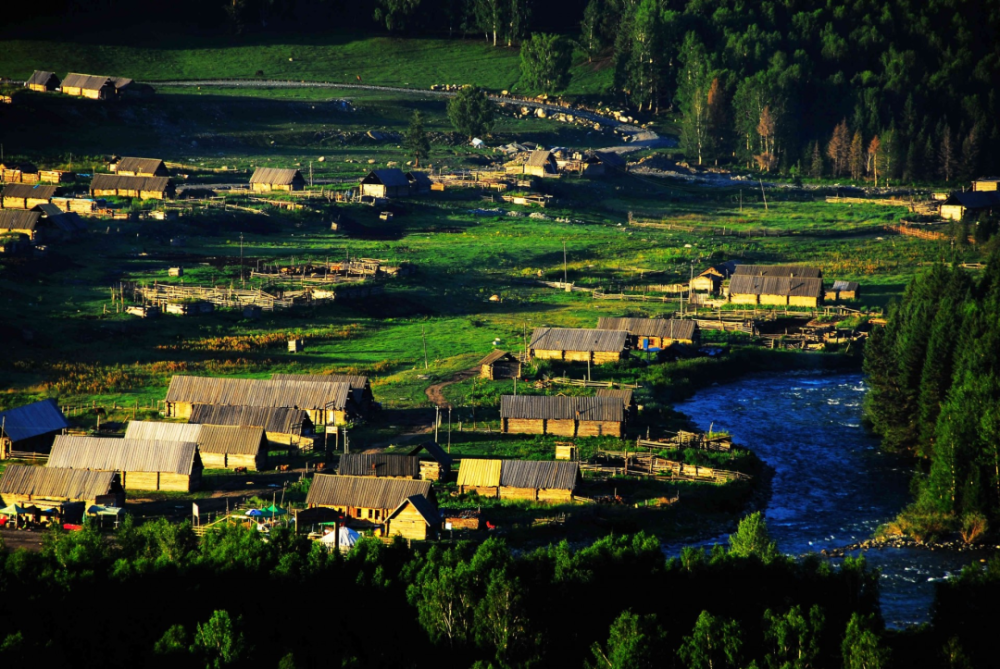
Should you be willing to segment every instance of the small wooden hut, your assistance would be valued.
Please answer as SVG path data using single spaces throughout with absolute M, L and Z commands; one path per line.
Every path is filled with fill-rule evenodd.
M 251 177 L 249 184 L 252 192 L 283 192 L 300 191 L 305 188 L 305 181 L 299 170 L 295 169 L 257 167 Z
M 544 150 L 536 150 L 531 153 L 524 164 L 523 170 L 523 174 L 541 177 L 546 177 L 558 175 L 558 168 L 556 159 L 550 151 Z
M 634 394 L 632 389 L 599 388 L 596 392 L 596 397 L 614 398 L 618 399 L 622 402 L 625 412 L 625 419 L 627 423 L 635 419 L 638 412 L 638 406 L 634 398 Z
M 100 197 L 111 196 L 136 198 L 147 200 L 151 199 L 162 200 L 175 197 L 175 188 L 167 177 L 144 177 L 103 174 L 95 174 L 92 180 L 89 191 L 90 197 Z
M 506 351 L 500 350 L 495 350 L 484 358 L 478 363 L 480 367 L 480 378 L 494 380 L 519 378 L 521 371 L 521 362 L 512 354 Z
M 419 456 L 420 464 L 420 479 L 431 481 L 446 481 L 450 478 L 451 468 L 454 462 L 451 456 L 434 441 L 426 441 L 410 450 L 409 456 Z
M 621 330 L 574 329 L 558 328 L 535 328 L 529 347 L 529 355 L 536 359 L 549 359 L 579 362 L 589 361 L 597 364 L 601 364 L 619 361 L 628 355 L 628 332 Z
M 166 177 L 170 176 L 169 172 L 163 160 L 152 158 L 128 157 L 123 157 L 116 163 L 111 168 L 114 173 L 120 176 L 149 177 Z
M 676 344 L 694 345 L 700 340 L 697 325 L 693 320 L 683 319 L 614 318 L 603 318 L 599 318 L 597 329 L 601 330 L 626 331 L 629 335 L 629 348 L 640 350 L 660 350 Z
M 91 505 L 123 507 L 125 502 L 125 492 L 117 472 L 63 469 L 15 464 L 9 464 L 0 476 L 0 498 L 5 506 L 15 504 L 24 506 L 33 505 L 47 509 L 57 508 L 66 513 L 68 505 L 77 505 L 80 513 Z
M 843 300 L 853 300 L 860 297 L 860 284 L 854 281 L 836 280 L 833 284 L 831 290 L 826 291 L 825 299 L 830 301 Z
M 399 168 L 387 168 L 372 171 L 361 180 L 360 185 L 361 195 L 379 198 L 406 197 L 410 194 L 410 183 L 405 174 Z
M 132 98 L 145 99 L 152 97 L 155 93 L 155 88 L 148 84 L 137 82 L 130 78 L 120 77 L 112 77 L 111 82 L 114 87 L 117 98 L 123 100 Z
M 2 195 L 2 206 L 6 209 L 22 209 L 29 210 L 38 205 L 50 203 L 52 198 L 56 195 L 57 187 L 52 185 L 42 185 L 20 184 L 14 183 L 4 187 Z
M 1000 177 L 991 176 L 993 177 L 980 177 L 972 182 L 972 192 L 994 192 L 1000 190 Z
M 729 261 L 711 266 L 689 281 L 689 286 L 692 292 L 712 295 L 716 295 L 720 294 L 724 282 L 730 279 L 735 272 L 738 265 L 742 263 L 738 261 Z
M 818 307 L 824 296 L 823 281 L 819 278 L 807 278 L 776 276 L 757 276 L 746 274 L 737 274 L 731 279 L 729 287 L 729 301 L 735 304 L 785 305 L 789 306 Z
M 578 450 L 575 444 L 566 442 L 557 442 L 555 446 L 555 460 L 577 460 L 578 454 Z
M 961 221 L 968 216 L 976 216 L 982 214 L 990 214 L 1000 210 L 1000 191 L 991 191 L 983 189 L 971 192 L 953 193 L 940 206 L 940 216 L 947 220 Z
M 418 456 L 382 453 L 353 453 L 342 455 L 339 463 L 338 474 L 344 476 L 366 476 L 382 478 L 407 479 L 420 479 L 420 460 Z
M 459 493 L 475 492 L 481 496 L 556 503 L 572 502 L 575 489 L 581 479 L 579 463 L 564 461 L 540 461 L 473 459 L 463 459 L 458 474 Z
M 7 183 L 20 183 L 33 184 L 38 183 L 40 179 L 38 170 L 36 166 L 30 163 L 22 162 L 8 162 L 0 162 L 0 181 Z
M 51 92 L 56 90 L 60 85 L 60 79 L 53 72 L 42 71 L 36 70 L 24 85 L 30 90 L 40 92 Z
M 308 414 L 301 409 L 278 407 L 223 406 L 201 404 L 194 404 L 188 423 L 198 424 L 226 426 L 251 426 L 262 427 L 270 444 L 278 446 L 290 446 L 304 450 L 312 450 L 314 442 L 314 426 Z
M 407 539 L 426 540 L 435 537 L 442 524 L 442 518 L 440 513 L 434 505 L 423 495 L 410 495 L 395 509 L 388 516 L 385 523 L 387 528 L 388 536 L 398 535 Z
M 23 235 L 32 242 L 38 241 L 43 235 L 44 225 L 38 224 L 41 216 L 37 211 L 12 210 L 0 210 L 0 235 Z
M 69 73 L 62 82 L 61 89 L 62 93 L 73 96 L 77 96 L 99 100 L 106 100 L 115 97 L 115 89 L 111 80 L 105 76 L 90 75 L 74 73 Z
M 421 524 L 414 521 L 410 513 L 405 514 L 400 524 L 394 526 L 390 516 L 398 517 L 405 502 L 416 496 L 424 498 L 424 502 L 416 502 L 422 507 L 415 509 L 420 513 L 437 514 L 433 491 L 430 482 L 414 480 L 316 474 L 312 482 L 306 501 L 307 508 L 324 507 L 334 509 L 346 515 L 348 526 L 374 530 L 382 536 L 400 535 L 405 538 L 422 540 L 431 537 L 437 526 L 431 522 Z
M 42 204 L 34 207 L 34 210 L 40 213 L 42 217 L 40 223 L 47 232 L 53 232 L 57 237 L 70 238 L 87 231 L 87 225 L 77 213 L 63 211 L 54 204 Z
M 191 492 L 200 489 L 203 467 L 196 442 L 144 440 L 61 435 L 56 438 L 46 467 L 54 468 L 119 472 L 121 485 L 127 490 L 141 490 Z
M 49 453 L 55 437 L 70 427 L 54 399 L 47 399 L 41 401 L 0 412 L 0 459 L 7 459 L 13 457 L 29 457 L 33 455 Z
M 619 438 L 623 437 L 626 418 L 623 402 L 619 398 L 605 397 L 521 396 L 503 395 L 501 399 L 501 433 L 546 434 L 571 437 L 594 436 L 613 436 Z

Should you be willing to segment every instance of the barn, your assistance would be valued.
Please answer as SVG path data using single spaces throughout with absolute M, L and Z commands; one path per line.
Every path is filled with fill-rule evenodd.
M 860 283 L 853 281 L 838 280 L 833 283 L 832 289 L 826 292 L 825 299 L 830 300 L 852 300 L 860 298 Z
M 37 167 L 33 164 L 22 162 L 0 162 L 0 181 L 7 183 L 24 183 L 31 184 L 38 183 L 40 178 Z
M 597 364 L 601 364 L 619 361 L 628 355 L 628 332 L 620 330 L 576 329 L 552 328 L 535 328 L 529 347 L 529 355 L 536 359 L 549 359 L 579 362 L 589 361 Z
M 137 198 L 144 200 L 156 199 L 161 200 L 175 197 L 175 188 L 167 177 L 145 177 L 102 174 L 95 174 L 92 180 L 89 191 L 90 197 L 100 197 L 111 196 Z
M 334 509 L 346 515 L 348 525 L 356 528 L 376 530 L 381 536 L 401 535 L 405 538 L 422 540 L 432 537 L 440 523 L 431 485 L 426 481 L 400 479 L 316 474 L 309 489 L 305 505 L 310 508 L 321 507 Z M 399 517 L 402 511 L 406 511 L 399 524 L 394 525 L 390 517 Z M 424 519 L 422 523 L 414 522 L 412 515 L 414 511 Z M 420 497 L 423 501 L 412 502 L 413 497 Z M 410 509 L 406 509 L 408 500 Z
M 224 426 L 176 423 L 157 421 L 130 421 L 126 430 L 126 439 L 160 441 L 192 442 L 197 443 L 203 467 L 210 469 L 233 469 L 242 467 L 250 471 L 262 470 L 267 464 L 267 441 L 262 426 Z
M 344 476 L 362 476 L 401 479 L 420 479 L 420 457 L 413 455 L 378 453 L 359 453 L 341 455 L 337 474 Z
M 61 89 L 62 93 L 73 96 L 77 96 L 99 100 L 106 100 L 115 96 L 115 88 L 112 82 L 108 77 L 75 73 L 69 73 L 62 82 Z
M 154 158 L 124 157 L 112 166 L 112 171 L 119 176 L 150 177 L 169 177 L 169 172 L 163 160 Z
M 542 150 L 536 150 L 529 155 L 527 160 L 524 164 L 523 170 L 523 174 L 541 177 L 555 176 L 558 172 L 558 168 L 556 159 L 550 151 Z
M 616 331 L 623 330 L 629 333 L 629 348 L 640 350 L 664 349 L 674 344 L 694 345 L 700 340 L 697 325 L 693 320 L 675 319 L 617 318 L 601 318 L 598 322 L 598 329 Z
M 619 438 L 623 437 L 626 417 L 622 400 L 610 397 L 584 397 L 505 395 L 501 397 L 501 433 L 544 434 L 573 437 L 596 436 L 611 436 Z
M 12 210 L 0 210 L 0 235 L 24 235 L 33 242 L 37 241 L 44 236 L 43 231 L 44 225 L 38 224 L 41 217 L 40 212 L 10 209 Z
M 760 276 L 745 274 L 737 274 L 731 279 L 729 287 L 729 299 L 733 304 L 780 305 L 810 307 L 817 307 L 822 301 L 824 294 L 822 279 L 779 276 Z
M 204 404 L 194 404 L 188 423 L 208 425 L 229 426 L 254 426 L 263 428 L 267 439 L 270 444 L 281 446 L 291 446 L 305 450 L 312 450 L 314 443 L 314 426 L 307 413 L 301 409 L 278 407 L 220 406 Z
M 174 376 L 168 389 L 165 406 L 166 417 L 189 418 L 194 404 L 205 404 L 223 406 L 246 406 L 280 408 L 297 408 L 306 411 L 313 424 L 346 424 L 350 415 L 356 413 L 349 383 L 329 382 L 322 383 L 299 381 L 201 377 L 193 376 Z
M 410 195 L 410 183 L 405 174 L 399 168 L 386 168 L 372 171 L 360 181 L 361 195 L 381 198 L 404 197 Z
M 491 353 L 481 360 L 478 364 L 480 368 L 480 378 L 494 380 L 519 378 L 521 371 L 521 363 L 516 356 L 506 351 L 500 350 L 496 350 Z
M 375 405 L 374 399 L 369 378 L 363 375 L 335 374 L 289 374 L 277 373 L 272 375 L 272 380 L 277 381 L 305 382 L 314 383 L 345 383 L 349 385 L 351 393 L 351 400 L 354 404 L 354 408 L 364 414 L 370 411 Z
M 78 470 L 11 464 L 6 467 L 0 477 L 0 498 L 5 506 L 16 504 L 24 506 L 33 505 L 43 509 L 58 509 L 62 516 L 82 516 L 84 510 L 93 505 L 123 507 L 125 502 L 125 492 L 117 472 Z
M 409 185 L 409 191 L 411 195 L 418 194 L 425 194 L 431 192 L 432 181 L 427 173 L 419 171 L 409 171 L 405 175 Z
M 29 456 L 49 453 L 55 436 L 63 432 L 69 425 L 55 400 L 47 399 L 41 401 L 0 412 L 0 459 Z
M 433 441 L 427 441 L 411 449 L 409 456 L 418 456 L 420 463 L 420 479 L 431 481 L 446 481 L 450 478 L 451 468 L 454 462 L 451 456 L 442 449 L 440 445 Z
M 983 192 L 996 191 L 1000 190 L 1000 177 L 992 176 L 988 176 L 984 177 L 980 177 L 972 182 L 972 191 L 977 192 Z
M 188 441 L 165 441 L 60 435 L 56 437 L 47 466 L 51 468 L 119 472 L 121 486 L 127 490 L 190 492 L 200 489 L 203 467 L 196 443 Z
M 269 192 L 276 191 L 283 192 L 300 191 L 305 188 L 305 181 L 299 170 L 295 169 L 257 167 L 251 177 L 249 184 L 252 192 Z
M 953 193 L 941 204 L 940 211 L 941 217 L 948 220 L 960 221 L 969 216 L 974 216 L 985 213 L 1000 211 L 1000 192 L 996 191 L 982 190 L 977 189 L 973 192 Z
M 822 271 L 818 268 L 806 266 L 792 265 L 765 265 L 737 264 L 732 276 L 747 275 L 762 277 L 823 278 Z
M 460 493 L 475 492 L 481 496 L 555 503 L 573 502 L 573 494 L 581 479 L 579 463 L 563 461 L 536 461 L 481 459 L 462 459 L 457 482 Z
M 30 90 L 40 92 L 51 92 L 56 90 L 60 85 L 60 80 L 53 72 L 42 71 L 36 70 L 24 85 Z
M 29 210 L 39 205 L 49 204 L 57 192 L 57 186 L 51 185 L 15 184 L 4 186 L 2 197 L 2 207 L 6 209 L 22 209 Z
M 624 407 L 626 424 L 636 418 L 638 411 L 638 406 L 635 400 L 633 390 L 628 388 L 623 389 L 607 388 L 600 388 L 596 390 L 596 397 L 607 398 L 615 398 L 621 401 Z

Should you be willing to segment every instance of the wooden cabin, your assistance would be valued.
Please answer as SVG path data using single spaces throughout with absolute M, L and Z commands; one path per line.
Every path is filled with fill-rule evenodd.
M 55 237 L 70 238 L 77 236 L 88 229 L 86 224 L 76 212 L 64 212 L 54 204 L 39 204 L 32 209 L 41 214 L 40 223 L 47 234 L 51 232 Z
M 860 283 L 852 281 L 836 280 L 830 290 L 826 291 L 825 299 L 830 301 L 843 300 L 852 300 L 860 298 Z
M 977 216 L 981 214 L 991 214 L 1000 210 L 1000 191 L 978 190 L 973 192 L 953 193 L 940 206 L 940 216 L 947 220 L 961 221 L 968 216 Z
M 550 151 L 542 150 L 535 150 L 529 155 L 523 166 L 523 174 L 532 176 L 545 177 L 554 176 L 558 174 L 558 167 L 556 159 Z
M 249 472 L 263 469 L 267 464 L 268 443 L 262 426 L 227 426 L 175 423 L 156 421 L 130 421 L 126 430 L 126 439 L 141 441 L 160 441 L 193 442 L 197 444 L 203 466 L 209 469 L 225 469 L 246 468 Z
M 634 394 L 632 389 L 598 388 L 595 393 L 596 397 L 615 398 L 621 401 L 624 407 L 626 423 L 634 420 L 637 416 L 638 410 L 638 406 L 634 398 Z
M 571 397 L 557 396 L 503 395 L 501 399 L 501 433 L 544 434 L 572 437 L 595 436 L 613 436 L 619 438 L 623 437 L 626 418 L 624 407 L 621 399 L 609 397 Z
M 249 184 L 252 192 L 288 192 L 305 190 L 305 181 L 299 170 L 280 168 L 257 167 L 251 177 Z
M 575 444 L 564 442 L 557 442 L 555 446 L 555 452 L 554 454 L 555 460 L 575 461 L 578 457 L 578 450 Z
M 419 457 L 420 479 L 430 481 L 445 481 L 449 480 L 454 459 L 442 449 L 440 445 L 433 441 L 426 441 L 410 450 L 409 455 Z
M 102 174 L 95 174 L 92 180 L 89 191 L 90 197 L 102 197 L 111 196 L 137 198 L 144 200 L 154 199 L 159 200 L 169 199 L 175 197 L 175 188 L 167 177 L 143 177 Z
M 436 507 L 423 495 L 412 495 L 407 498 L 394 510 L 390 513 L 386 521 L 389 536 L 398 535 L 407 539 L 420 540 L 425 540 L 435 537 L 442 524 L 442 518 Z
M 431 537 L 441 522 L 433 517 L 425 518 L 426 522 L 421 525 L 415 522 L 410 512 L 404 513 L 401 524 L 393 525 L 392 516 L 398 517 L 406 501 L 416 496 L 424 498 L 424 502 L 417 502 L 421 507 L 414 509 L 421 515 L 437 514 L 433 490 L 430 483 L 425 481 L 385 478 L 315 474 L 306 499 L 307 508 L 322 507 L 334 509 L 345 515 L 347 525 L 355 528 L 375 530 L 380 536 L 400 535 L 405 538 L 423 540 Z
M 0 459 L 30 456 L 49 453 L 55 437 L 67 429 L 69 425 L 55 400 L 47 399 L 41 401 L 0 412 Z
M 369 378 L 364 375 L 336 374 L 287 374 L 277 373 L 272 375 L 272 380 L 279 381 L 318 383 L 326 384 L 333 383 L 345 383 L 349 385 L 351 401 L 353 409 L 364 415 L 371 411 L 375 405 L 374 399 Z
M 614 318 L 607 318 L 601 317 L 598 323 L 598 330 L 623 330 L 629 333 L 629 347 L 636 350 L 661 350 L 676 344 L 696 345 L 700 339 L 697 325 L 693 320 L 683 319 Z
M 0 500 L 6 506 L 13 504 L 24 506 L 34 505 L 44 509 L 58 509 L 65 515 L 70 505 L 78 505 L 79 515 L 92 505 L 123 507 L 125 502 L 125 491 L 116 472 L 106 471 L 93 471 L 10 464 L 4 470 L 0 478 Z
M 478 363 L 480 368 L 480 378 L 495 380 L 519 378 L 521 373 L 521 362 L 512 354 L 506 351 L 500 350 L 495 350 L 484 358 Z
M 998 185 L 1000 185 L 1000 177 L 980 177 L 972 182 L 972 192 L 995 192 L 999 190 Z
M 713 295 L 719 295 L 722 291 L 723 283 L 731 278 L 740 262 L 736 261 L 730 261 L 714 265 L 705 270 L 695 277 L 690 280 L 689 285 L 692 292 Z
M 58 184 L 76 181 L 76 173 L 71 171 L 51 169 L 44 170 L 38 170 L 39 181 L 47 183 Z
M 40 92 L 52 92 L 59 88 L 61 83 L 59 78 L 52 72 L 42 71 L 36 70 L 24 85 L 30 90 Z
M 405 175 L 409 185 L 409 193 L 413 195 L 430 193 L 433 184 L 428 174 L 420 171 L 409 171 Z
M 9 183 L 17 183 L 34 184 L 39 182 L 39 175 L 37 167 L 31 163 L 21 162 L 0 162 L 0 182 Z
M 823 278 L 822 271 L 818 268 L 806 266 L 794 265 L 765 265 L 737 264 L 732 276 L 746 275 L 762 277 Z
M 737 274 L 731 279 L 729 287 L 729 301 L 735 304 L 771 305 L 786 306 L 817 307 L 822 301 L 824 295 L 823 282 L 821 278 L 807 278 L 776 276 L 758 276 L 746 274 Z
M 111 166 L 111 171 L 120 176 L 147 177 L 166 177 L 170 176 L 167 168 L 163 160 L 153 158 L 123 157 Z
M 590 329 L 542 328 L 535 328 L 529 347 L 529 355 L 536 359 L 550 359 L 577 362 L 589 361 L 598 364 L 616 362 L 628 356 L 628 332 L 622 331 Z
M 418 456 L 412 455 L 377 453 L 353 453 L 341 455 L 337 474 L 344 476 L 366 476 L 383 478 L 406 479 L 420 480 L 420 460 Z
M 62 82 L 61 89 L 62 93 L 73 96 L 78 96 L 98 100 L 106 100 L 115 97 L 115 88 L 109 77 L 74 73 L 69 73 Z
M 203 467 L 196 442 L 162 441 L 61 435 L 56 437 L 51 454 L 46 466 L 52 468 L 116 472 L 120 474 L 120 483 L 125 490 L 190 492 L 200 489 Z
M 121 100 L 134 98 L 141 99 L 147 99 L 151 97 L 155 94 L 155 88 L 148 84 L 136 82 L 132 78 L 118 77 L 111 77 L 111 82 L 115 90 L 116 96 Z
M 12 210 L 0 210 L 0 235 L 23 235 L 32 242 L 38 241 L 43 235 L 44 225 L 38 224 L 42 214 L 36 211 Z
M 39 205 L 50 203 L 52 198 L 56 195 L 57 187 L 52 185 L 42 185 L 20 184 L 14 183 L 4 187 L 2 194 L 2 207 L 6 209 L 22 209 L 29 210 Z
M 387 168 L 372 171 L 361 180 L 360 185 L 361 195 L 379 198 L 406 197 L 410 194 L 410 183 L 405 174 L 399 168 Z
M 458 475 L 458 488 L 460 493 L 475 492 L 481 496 L 555 503 L 568 503 L 573 501 L 573 494 L 581 478 L 579 463 L 566 461 L 541 461 L 474 459 L 462 459 Z
M 302 381 L 199 377 L 195 376 L 173 376 L 168 390 L 165 405 L 165 417 L 189 418 L 194 404 L 205 404 L 223 406 L 247 406 L 277 408 L 297 408 L 306 411 L 313 424 L 326 424 L 344 425 L 356 412 L 349 383 L 335 382 L 322 383 Z
M 202 404 L 194 404 L 188 423 L 208 425 L 254 427 L 263 427 L 269 444 L 277 446 L 289 446 L 305 450 L 313 450 L 315 436 L 313 423 L 306 412 L 301 409 L 278 407 L 222 406 Z

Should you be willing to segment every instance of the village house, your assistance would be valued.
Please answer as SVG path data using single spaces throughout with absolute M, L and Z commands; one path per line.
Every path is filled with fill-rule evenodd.
M 155 93 L 155 89 L 151 85 L 137 82 L 130 78 L 120 77 L 111 77 L 111 81 L 118 99 L 129 99 L 133 98 L 144 99 L 152 97 Z
M 56 438 L 46 467 L 52 468 L 116 472 L 120 474 L 120 483 L 125 490 L 191 492 L 200 489 L 203 467 L 196 443 L 192 442 L 89 437 L 61 435 Z
M 805 278 L 823 278 L 822 272 L 819 268 L 795 265 L 765 265 L 737 264 L 733 273 L 734 276 L 743 275 L 749 275 L 761 277 L 782 277 Z
M 538 150 L 532 152 L 523 166 L 523 174 L 528 175 L 542 177 L 548 177 L 558 175 L 558 166 L 555 158 L 550 151 Z
M 44 226 L 39 225 L 41 214 L 36 211 L 12 210 L 0 210 L 0 235 L 23 235 L 33 243 L 38 241 L 44 236 L 43 231 Z
M 298 169 L 257 167 L 251 177 L 249 184 L 252 192 L 283 192 L 300 191 L 305 188 L 305 181 Z
M 940 214 L 943 219 L 949 220 L 960 221 L 968 217 L 973 217 L 982 214 L 991 214 L 1000 210 L 1000 191 L 986 189 L 984 183 L 984 188 L 973 192 L 953 193 L 940 205 Z
M 425 172 L 417 171 L 409 171 L 405 175 L 409 185 L 409 192 L 411 195 L 426 194 L 431 192 L 432 182 L 429 176 Z
M 9 183 L 18 183 L 33 184 L 38 183 L 40 179 L 37 167 L 31 163 L 6 161 L 8 162 L 0 162 L 0 182 Z
M 621 401 L 624 407 L 626 424 L 636 418 L 638 411 L 638 406 L 634 398 L 634 394 L 632 389 L 597 388 L 596 393 L 596 397 L 607 398 L 615 398 Z
M 740 263 L 736 261 L 729 261 L 721 264 L 714 265 L 705 270 L 697 276 L 691 279 L 689 283 L 690 290 L 695 293 L 711 295 L 717 295 L 721 293 L 724 282 L 730 279 L 735 272 L 737 267 Z
M 529 348 L 529 355 L 536 359 L 550 359 L 577 362 L 592 362 L 596 364 L 615 362 L 628 356 L 628 333 L 623 330 L 572 329 L 558 328 L 536 328 L 533 332 Z
M 483 497 L 494 497 L 553 503 L 569 503 L 573 501 L 573 494 L 581 479 L 579 463 L 564 461 L 538 461 L 479 459 L 466 458 L 461 461 L 457 484 L 460 493 L 474 492 Z
M 24 85 L 30 90 L 40 92 L 51 92 L 56 90 L 60 85 L 60 80 L 53 72 L 42 71 L 36 70 Z
M 441 523 L 430 482 L 424 481 L 363 476 L 348 476 L 316 474 L 309 489 L 305 505 L 310 508 L 322 507 L 333 509 L 345 515 L 349 526 L 360 529 L 373 530 L 383 537 L 398 535 L 408 539 L 423 540 L 434 537 Z
M 78 96 L 98 100 L 106 100 L 115 97 L 115 88 L 109 77 L 74 73 L 69 73 L 62 82 L 61 89 L 62 93 L 73 96 Z
M 120 176 L 147 177 L 169 177 L 169 172 L 163 160 L 151 158 L 124 157 L 111 165 L 111 171 Z
M 197 444 L 203 466 L 209 469 L 229 469 L 244 468 L 250 471 L 257 471 L 266 467 L 268 444 L 262 426 L 231 426 L 173 423 L 158 421 L 130 421 L 126 430 L 126 439 L 156 441 L 193 442 Z
M 387 168 L 372 171 L 360 181 L 360 195 L 380 198 L 407 197 L 410 193 L 410 183 L 405 174 L 399 168 Z
M 399 454 L 375 453 L 354 453 L 341 455 L 337 474 L 348 476 L 368 476 L 384 478 L 413 479 L 420 479 L 420 460 L 418 456 L 414 456 Z
M 49 204 L 57 191 L 57 187 L 53 185 L 35 185 L 14 183 L 4 186 L 2 194 L 2 207 L 6 209 L 32 209 L 38 205 Z
M 186 376 L 174 376 L 168 389 L 164 413 L 166 417 L 189 418 L 194 404 L 229 406 L 242 406 L 298 408 L 306 411 L 314 425 L 329 424 L 344 425 L 356 411 L 349 383 L 338 382 L 318 382 Z
M 46 232 L 47 237 L 50 233 L 53 238 L 69 239 L 77 236 L 88 229 L 86 224 L 76 212 L 66 212 L 53 204 L 41 204 L 34 207 L 34 211 L 41 214 L 40 224 Z
M 1000 185 L 1000 177 L 980 177 L 972 182 L 972 190 L 975 192 L 994 192 L 1000 190 L 997 185 Z
M 313 423 L 306 412 L 300 409 L 279 407 L 220 406 L 204 404 L 194 404 L 188 423 L 223 426 L 263 427 L 268 443 L 277 446 L 289 446 L 305 450 L 312 450 L 315 436 Z
M 860 283 L 853 281 L 836 280 L 834 283 L 831 290 L 826 291 L 825 299 L 830 301 L 843 300 L 852 300 L 860 298 Z
M 619 438 L 623 437 L 626 417 L 623 403 L 619 398 L 605 397 L 569 397 L 561 396 L 503 395 L 501 399 L 501 433 L 546 434 L 571 437 L 596 436 L 613 436 Z
M 0 476 L 0 500 L 5 505 L 36 506 L 42 509 L 56 509 L 64 520 L 68 517 L 80 518 L 86 509 L 94 505 L 121 507 L 125 504 L 125 492 L 120 482 L 120 476 L 115 472 L 55 468 L 14 464 L 9 464 Z
M 71 171 L 54 169 L 41 169 L 38 171 L 39 181 L 54 184 L 58 184 L 75 181 L 76 177 L 76 173 Z
M 55 436 L 61 434 L 69 425 L 55 400 L 48 399 L 0 412 L 0 459 L 49 453 Z
M 369 378 L 363 375 L 333 374 L 289 374 L 275 373 L 271 378 L 276 381 L 284 381 L 318 383 L 346 383 L 350 388 L 352 401 L 356 410 L 363 414 L 367 413 L 374 407 L 375 403 Z
M 729 287 L 729 298 L 732 303 L 739 304 L 818 307 L 824 295 L 822 279 L 779 276 L 760 276 L 745 274 L 737 274 L 731 279 Z
M 111 196 L 137 198 L 144 200 L 163 200 L 175 197 L 175 188 L 167 177 L 144 177 L 103 174 L 95 174 L 92 180 L 89 191 L 90 197 L 102 197 Z
M 629 336 L 629 347 L 636 350 L 661 350 L 676 344 L 695 345 L 700 340 L 697 325 L 693 320 L 685 319 L 614 318 L 601 317 L 597 326 L 599 330 L 627 331 Z
M 506 351 L 500 350 L 495 350 L 480 361 L 478 364 L 480 368 L 480 378 L 495 380 L 520 378 L 521 370 L 521 363 L 516 356 Z
M 446 481 L 450 478 L 451 468 L 454 463 L 452 458 L 440 445 L 433 441 L 426 441 L 414 447 L 409 451 L 409 456 L 418 456 L 420 467 L 419 479 L 430 481 Z

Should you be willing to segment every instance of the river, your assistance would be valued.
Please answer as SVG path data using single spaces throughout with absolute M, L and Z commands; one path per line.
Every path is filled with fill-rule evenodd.
M 861 425 L 862 403 L 866 390 L 861 373 L 827 373 L 811 371 L 753 375 L 729 384 L 708 387 L 676 407 L 702 429 L 731 432 L 735 443 L 750 448 L 775 470 L 771 497 L 766 512 L 769 530 L 783 552 L 792 555 L 841 547 L 870 537 L 877 526 L 893 518 L 908 502 L 911 471 L 906 463 L 879 450 L 877 441 Z M 870 564 L 881 570 L 882 612 L 887 625 L 895 628 L 928 621 L 934 594 L 934 583 L 957 573 L 965 565 L 985 557 L 980 553 L 918 549 L 877 549 L 864 552 Z M 725 543 L 725 535 L 714 542 Z

